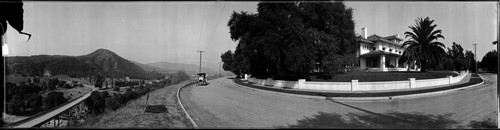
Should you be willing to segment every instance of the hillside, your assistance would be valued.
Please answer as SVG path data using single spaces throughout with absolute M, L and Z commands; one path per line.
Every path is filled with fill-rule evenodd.
M 129 76 L 133 78 L 157 78 L 162 76 L 161 74 L 149 72 L 136 64 L 128 60 L 121 57 L 112 51 L 105 49 L 99 49 L 89 54 L 80 56 L 43 55 L 29 56 L 24 56 L 6 57 L 7 66 L 10 73 L 41 75 L 46 71 L 49 71 L 53 75 L 68 75 L 74 77 L 79 77 L 92 76 L 98 73 L 100 73 L 105 76 L 116 76 L 120 77 L 125 76 Z
M 156 62 L 154 63 L 148 63 L 147 65 L 153 66 L 159 68 L 173 72 L 180 70 L 184 70 L 187 74 L 191 75 L 195 75 L 197 74 L 199 70 L 199 66 L 190 64 L 177 63 L 163 62 Z M 203 67 L 202 68 L 202 72 L 204 72 L 208 74 L 206 75 L 211 75 L 218 74 L 218 69 L 217 71 L 215 70 Z

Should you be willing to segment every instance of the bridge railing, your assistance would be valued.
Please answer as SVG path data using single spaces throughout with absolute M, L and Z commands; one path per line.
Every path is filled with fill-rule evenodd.
M 36 114 L 32 116 L 22 120 L 6 125 L 8 127 L 10 127 L 19 126 L 19 125 L 27 122 L 38 118 L 49 113 L 66 105 L 80 99 L 81 98 L 83 98 L 83 96 L 94 91 L 94 90 L 87 92 L 83 94 L 72 100 L 66 102 L 57 106 L 44 111 Z M 49 121 L 60 114 L 61 113 L 65 112 L 63 111 L 46 120 L 42 121 L 38 124 L 35 126 L 40 126 L 48 121 Z M 74 107 L 85 100 L 85 99 L 81 101 L 72 106 L 65 110 L 66 111 Z

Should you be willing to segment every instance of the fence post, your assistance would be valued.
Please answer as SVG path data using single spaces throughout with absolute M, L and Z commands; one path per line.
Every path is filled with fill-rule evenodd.
M 452 76 L 448 76 L 449 80 L 449 84 L 452 84 Z
M 415 78 L 409 78 L 410 83 L 409 87 L 411 88 L 409 89 L 416 87 L 416 85 Z
M 268 87 L 269 85 L 273 86 L 273 84 L 271 84 L 272 78 L 267 78 L 265 86 L 267 85 Z
M 358 80 L 351 80 L 351 91 L 353 91 L 353 88 L 358 88 Z
M 298 83 L 297 89 L 299 89 L 303 87 L 305 82 L 306 82 L 306 79 L 300 79 L 299 78 Z

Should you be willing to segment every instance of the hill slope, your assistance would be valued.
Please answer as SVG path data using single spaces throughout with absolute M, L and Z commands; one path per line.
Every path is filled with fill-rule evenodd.
M 14 73 L 26 74 L 43 75 L 44 71 L 49 71 L 53 75 L 68 75 L 74 77 L 78 77 L 91 76 L 95 75 L 99 73 L 105 76 L 116 76 L 120 77 L 125 76 L 129 76 L 133 78 L 152 78 L 161 77 L 161 75 L 157 73 L 153 73 L 146 71 L 142 68 L 136 64 L 128 60 L 121 57 L 115 53 L 109 50 L 103 49 L 99 49 L 89 54 L 80 56 L 42 55 L 30 56 L 26 56 L 6 57 L 7 67 Z
M 193 75 L 197 74 L 199 70 L 199 66 L 190 64 L 175 63 L 165 62 L 156 62 L 154 63 L 150 63 L 146 65 L 148 65 L 163 69 L 172 72 L 180 70 L 184 70 L 187 74 L 192 75 Z M 208 74 L 206 75 L 211 75 L 218 74 L 218 71 L 213 70 L 208 68 L 202 67 L 202 72 L 204 72 Z

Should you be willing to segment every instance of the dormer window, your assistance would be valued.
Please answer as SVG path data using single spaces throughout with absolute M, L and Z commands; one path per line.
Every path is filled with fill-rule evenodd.
M 384 47 L 381 49 L 385 51 L 386 48 Z
M 391 53 L 393 49 L 389 49 L 389 50 Z

